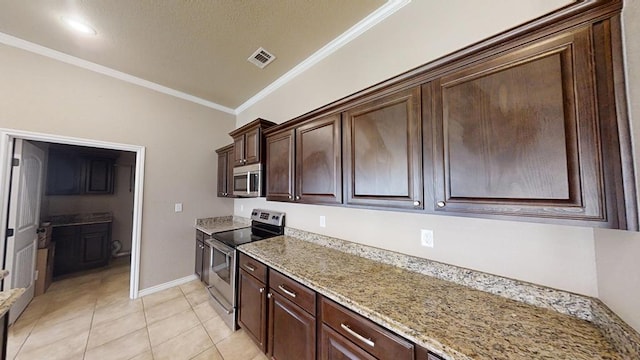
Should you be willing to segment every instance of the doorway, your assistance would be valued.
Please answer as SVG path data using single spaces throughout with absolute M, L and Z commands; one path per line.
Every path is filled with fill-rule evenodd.
M 107 142 L 95 140 L 60 136 L 48 134 L 6 129 L 0 129 L 0 198 L 2 207 L 0 213 L 0 254 L 5 254 L 6 250 L 7 230 L 10 201 L 9 191 L 11 186 L 11 174 L 13 149 L 16 139 L 49 143 L 80 146 L 119 151 L 126 151 L 135 153 L 135 163 L 132 182 L 133 200 L 133 211 L 130 255 L 131 255 L 129 298 L 134 299 L 138 297 L 139 285 L 140 243 L 141 233 L 142 203 L 145 147 L 141 146 Z M 6 264 L 4 255 L 1 260 L 3 269 Z

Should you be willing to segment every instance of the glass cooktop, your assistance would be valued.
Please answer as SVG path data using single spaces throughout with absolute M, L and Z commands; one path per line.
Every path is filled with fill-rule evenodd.
M 278 235 L 268 232 L 262 230 L 250 227 L 241 228 L 212 234 L 213 238 L 229 246 L 234 248 L 239 245 L 272 237 Z

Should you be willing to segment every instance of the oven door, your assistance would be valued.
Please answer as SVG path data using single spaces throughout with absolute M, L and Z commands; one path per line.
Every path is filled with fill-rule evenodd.
M 218 303 L 229 314 L 233 312 L 235 301 L 235 267 L 236 258 L 234 249 L 214 239 L 209 239 L 207 242 L 211 248 L 209 260 L 208 276 L 209 284 L 209 292 L 214 301 Z

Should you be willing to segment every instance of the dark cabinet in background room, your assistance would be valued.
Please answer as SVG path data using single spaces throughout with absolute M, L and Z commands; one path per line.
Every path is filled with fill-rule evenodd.
M 58 276 L 79 271 L 105 266 L 107 265 L 110 257 L 111 229 L 111 223 L 101 223 L 99 224 L 75 225 L 54 227 L 52 233 L 52 240 L 55 244 L 55 251 L 53 275 Z
M 46 190 L 46 195 L 72 195 L 95 194 L 113 194 L 114 188 L 114 172 L 115 156 L 105 156 L 100 153 L 93 153 L 82 150 L 73 150 L 73 147 L 67 147 L 63 149 L 51 148 L 48 155 Z

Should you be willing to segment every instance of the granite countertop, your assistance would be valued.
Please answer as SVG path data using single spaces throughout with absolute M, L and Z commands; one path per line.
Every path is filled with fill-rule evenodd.
M 593 323 L 551 310 L 538 307 L 365 258 L 288 236 L 281 236 L 240 246 L 239 250 L 360 314 L 388 328 L 402 336 L 448 359 L 624 359 Z
M 23 288 L 17 288 L 4 291 L 0 291 L 0 316 L 2 316 L 9 311 L 11 307 L 20 296 L 24 293 L 25 289 Z M 0 280 L 4 278 L 9 275 L 9 271 L 2 269 L 0 272 Z
M 223 217 L 215 217 L 199 219 L 196 220 L 196 229 L 201 231 L 209 235 L 213 234 L 213 233 L 242 228 L 250 226 L 250 220 L 245 218 L 234 216 L 225 216 Z
M 88 213 L 74 214 L 58 215 L 50 216 L 49 221 L 53 227 L 80 225 L 96 224 L 101 223 L 108 223 L 113 221 L 113 217 L 111 212 L 98 212 L 94 213 Z
M 15 288 L 8 290 L 4 291 L 0 291 L 0 316 L 2 316 L 10 310 L 12 306 L 20 296 L 24 293 L 25 289 L 23 288 Z

